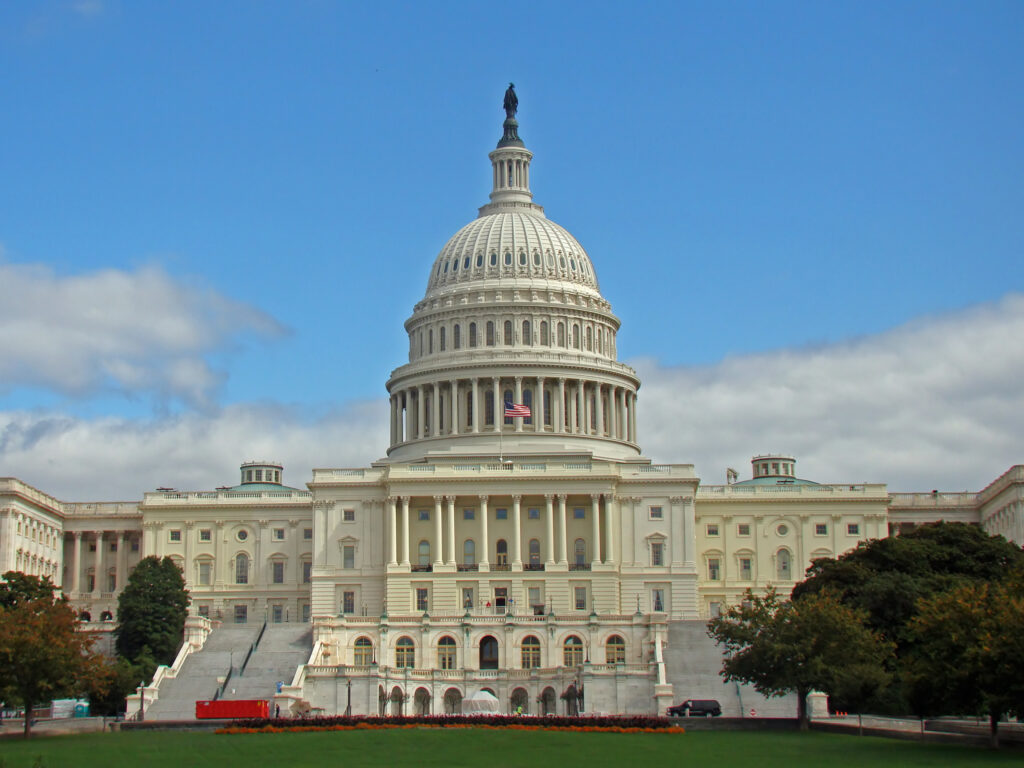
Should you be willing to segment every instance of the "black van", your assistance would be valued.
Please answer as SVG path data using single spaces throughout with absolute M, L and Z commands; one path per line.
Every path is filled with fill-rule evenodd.
M 667 711 L 668 716 L 711 717 L 716 717 L 721 715 L 721 708 L 718 700 L 687 700 L 676 706 L 669 707 Z

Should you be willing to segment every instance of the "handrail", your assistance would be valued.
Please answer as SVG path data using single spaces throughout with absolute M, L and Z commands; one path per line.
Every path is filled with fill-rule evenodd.
M 234 667 L 230 664 L 228 672 L 219 688 L 215 693 L 213 699 L 215 701 L 220 699 L 224 694 L 228 683 L 232 676 Z
M 265 619 L 254 641 L 250 645 L 245 657 L 239 668 L 239 675 L 244 674 L 247 664 L 262 638 L 267 626 L 267 620 Z

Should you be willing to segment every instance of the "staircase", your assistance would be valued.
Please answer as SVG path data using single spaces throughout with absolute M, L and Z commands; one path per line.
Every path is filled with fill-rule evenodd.
M 212 631 L 202 649 L 187 658 L 176 677 L 164 679 L 159 688 L 159 698 L 145 710 L 145 720 L 193 720 L 195 716 L 195 701 L 217 699 L 221 681 L 232 671 L 220 699 L 272 699 L 277 681 L 290 682 L 297 666 L 307 661 L 312 648 L 312 631 L 309 624 L 268 624 L 260 638 L 261 625 L 224 625 Z M 258 639 L 258 643 L 248 659 L 249 650 Z
M 752 708 L 756 713 L 755 717 L 796 717 L 797 698 L 792 694 L 777 698 L 768 699 L 757 692 L 752 686 L 724 681 L 720 674 L 722 663 L 722 650 L 706 633 L 706 621 L 675 621 L 669 623 L 668 643 L 664 653 L 667 681 L 672 684 L 676 704 L 688 699 L 717 699 L 721 705 L 723 717 L 750 717 Z

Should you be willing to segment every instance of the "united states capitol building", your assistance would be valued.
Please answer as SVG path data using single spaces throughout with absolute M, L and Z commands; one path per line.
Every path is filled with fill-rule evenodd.
M 257 461 L 242 463 L 237 483 L 210 490 L 157 489 L 127 504 L 63 502 L 14 478 L 0 478 L 0 569 L 46 575 L 62 586 L 89 631 L 106 643 L 116 620 L 117 597 L 135 563 L 146 555 L 169 556 L 180 565 L 193 601 L 184 645 L 173 667 L 161 669 L 142 695 L 150 717 L 184 717 L 196 698 L 270 698 L 286 712 L 460 712 L 463 699 L 485 690 L 497 696 L 504 712 L 659 712 L 681 697 L 721 697 L 724 707 L 746 712 L 754 695 L 716 682 L 717 658 L 701 623 L 752 589 L 791 588 L 814 558 L 837 556 L 862 542 L 935 520 L 965 521 L 1024 544 L 1024 466 L 1014 466 L 978 493 L 890 493 L 885 484 L 820 483 L 800 478 L 793 455 L 754 456 L 746 479 L 730 471 L 728 485 L 702 485 L 691 464 L 656 465 L 643 456 L 637 430 L 640 382 L 635 370 L 617 360 L 618 318 L 600 291 L 596 267 L 574 236 L 548 218 L 529 188 L 532 154 L 519 137 L 514 105 L 507 102 L 502 138 L 490 155 L 493 191 L 477 217 L 453 235 L 430 266 L 425 293 L 406 321 L 409 357 L 388 379 L 390 425 L 386 456 L 366 467 L 313 469 L 304 489 L 288 486 L 280 463 Z

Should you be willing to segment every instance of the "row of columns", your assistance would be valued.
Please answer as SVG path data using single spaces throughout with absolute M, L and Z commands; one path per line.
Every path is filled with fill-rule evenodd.
M 493 174 L 493 185 L 495 189 L 504 188 L 529 188 L 529 161 L 525 159 L 507 159 L 503 157 L 492 162 Z
M 82 545 L 85 540 L 95 541 L 96 546 L 93 561 L 94 580 L 92 592 L 95 596 L 102 592 L 116 591 L 124 587 L 127 576 L 127 550 L 133 536 L 132 532 L 126 531 L 105 532 L 101 531 L 83 532 L 73 531 L 68 534 L 72 537 L 73 551 L 71 562 L 66 564 L 71 576 L 70 593 L 81 593 L 81 576 L 83 569 Z M 104 553 L 105 533 L 113 534 L 112 541 L 117 543 L 117 553 L 114 561 L 115 575 L 114 590 L 105 589 L 103 583 L 105 562 Z
M 391 445 L 431 436 L 471 434 L 482 432 L 552 432 L 557 434 L 592 435 L 636 443 L 636 392 L 627 387 L 575 379 L 515 376 L 511 381 L 513 402 L 523 404 L 524 378 L 535 384 L 531 391 L 532 424 L 525 424 L 526 418 L 516 417 L 509 426 L 504 423 L 504 392 L 509 379 L 500 377 L 460 379 L 411 386 L 391 393 Z M 481 401 L 489 394 L 493 399 L 492 424 L 483 424 Z M 551 427 L 546 427 L 544 400 L 538 393 L 548 394 L 551 406 Z
M 546 563 L 567 565 L 569 556 L 568 547 L 567 494 L 545 494 Z M 434 543 L 431 549 L 434 565 L 457 565 L 455 529 L 456 496 L 433 496 L 434 508 Z M 620 554 L 612 551 L 615 538 L 611 533 L 613 529 L 611 495 L 591 494 L 591 564 L 612 563 Z M 388 497 L 389 565 L 410 566 L 410 496 Z M 489 529 L 489 496 L 481 495 L 473 500 L 478 503 L 479 517 L 479 533 L 482 546 L 476 561 L 479 566 L 488 567 L 492 544 Z M 514 532 L 511 538 L 510 564 L 517 569 L 523 566 L 522 547 L 523 534 L 522 519 L 522 495 L 512 495 L 512 517 Z M 556 500 L 558 509 L 558 547 L 556 560 L 555 511 Z M 603 550 L 601 539 L 602 529 L 607 536 L 609 546 Z M 401 550 L 399 553 L 399 531 L 401 531 Z M 602 496 L 604 500 L 602 524 Z

